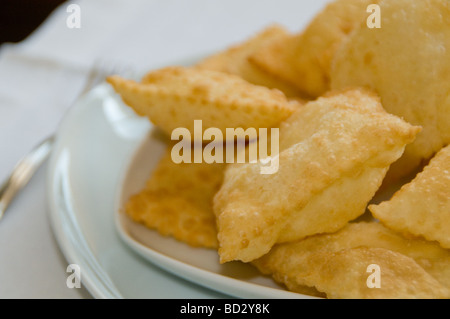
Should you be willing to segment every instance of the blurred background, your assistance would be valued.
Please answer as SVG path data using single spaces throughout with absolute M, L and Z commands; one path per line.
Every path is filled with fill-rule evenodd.
M 2 0 L 1 4 L 0 19 L 0 45 L 5 42 L 11 42 L 15 43 L 23 40 L 43 22 L 55 8 L 66 1 L 63 0 Z

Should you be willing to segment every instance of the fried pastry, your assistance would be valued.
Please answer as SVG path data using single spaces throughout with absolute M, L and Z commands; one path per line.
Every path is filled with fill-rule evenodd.
M 326 292 L 328 297 L 352 297 L 348 293 L 356 289 L 364 288 L 360 292 L 368 295 L 353 295 L 354 298 L 367 297 L 371 296 L 368 289 L 360 284 L 366 284 L 366 280 L 361 281 L 354 277 L 355 282 L 347 282 L 344 274 L 335 273 L 336 279 L 335 284 L 341 281 L 351 286 L 342 290 L 338 286 L 330 287 L 323 281 L 332 280 L 325 269 L 330 269 L 331 264 L 326 265 L 328 257 L 332 257 L 339 252 L 361 247 L 383 249 L 387 251 L 392 251 L 412 259 L 415 262 L 407 261 L 403 258 L 395 258 L 398 262 L 405 261 L 405 264 L 398 264 L 399 271 L 403 271 L 408 267 L 421 268 L 436 280 L 441 288 L 450 289 L 450 252 L 442 248 L 437 244 L 420 239 L 408 239 L 376 222 L 360 222 L 358 223 L 351 223 L 336 233 L 317 235 L 292 243 L 278 244 L 266 255 L 252 262 L 262 273 L 272 275 L 276 281 L 283 283 L 291 290 L 296 291 L 295 287 L 304 285 L 315 287 L 320 291 Z M 375 259 L 371 262 L 366 262 L 363 254 L 352 262 L 358 262 L 365 261 L 365 268 L 372 263 L 377 264 L 381 267 L 381 284 L 385 284 L 384 280 L 385 270 L 377 261 L 382 261 L 384 257 L 375 255 Z M 401 297 L 393 292 L 380 291 L 379 297 Z M 366 270 L 361 268 L 357 270 L 359 275 L 368 277 Z M 351 263 L 347 265 L 349 273 L 353 271 Z M 403 278 L 401 273 L 398 278 Z
M 429 240 L 439 242 L 443 248 L 450 248 L 450 145 L 440 151 L 413 181 L 405 185 L 395 194 L 391 200 L 383 202 L 378 205 L 370 205 L 369 208 L 374 217 L 382 221 L 386 226 L 400 232 L 417 236 L 422 236 Z
M 215 163 L 211 164 L 201 163 L 185 163 L 175 164 L 171 158 L 171 149 L 169 146 L 166 152 L 155 169 L 143 190 L 129 199 L 125 207 L 126 213 L 135 221 L 142 223 L 148 227 L 159 231 L 162 235 L 171 236 L 190 245 L 213 248 L 217 248 L 217 235 L 214 214 L 212 208 L 212 200 L 222 181 L 225 164 Z
M 330 86 L 330 72 L 333 57 L 340 45 L 354 29 L 364 22 L 368 15 L 366 11 L 368 5 L 379 2 L 372 0 L 338 0 L 329 4 L 319 13 L 302 33 L 283 37 L 264 46 L 250 57 L 250 61 L 262 69 L 293 85 L 306 95 L 313 97 L 318 97 L 327 91 Z
M 390 164 L 400 157 L 406 144 L 412 142 L 419 129 L 384 111 L 376 97 L 369 93 L 358 90 L 348 90 L 310 102 L 300 109 L 280 127 L 280 154 L 270 155 L 280 163 L 277 173 L 263 176 L 260 172 L 263 162 L 227 165 L 224 182 L 214 198 L 214 211 L 217 218 L 220 262 L 225 262 L 233 260 L 248 262 L 266 254 L 275 243 L 297 240 L 316 233 L 333 232 L 345 226 L 347 222 L 364 213 L 367 204 L 379 187 Z
M 278 89 L 284 93 L 287 97 L 296 97 L 302 94 L 296 87 L 268 73 L 249 61 L 249 57 L 261 48 L 269 44 L 279 40 L 289 38 L 290 34 L 286 29 L 278 25 L 273 25 L 265 29 L 253 37 L 241 44 L 232 47 L 224 51 L 206 58 L 198 63 L 196 67 L 204 69 L 218 71 L 237 75 L 249 82 L 254 84 Z
M 328 298 L 333 299 L 438 299 L 449 298 L 448 290 L 422 268 L 411 258 L 392 251 L 380 248 L 372 248 L 360 247 L 341 251 L 324 257 L 319 269 L 311 273 L 308 277 L 309 282 L 314 282 L 318 290 L 326 293 Z M 376 265 L 380 271 L 380 287 L 373 287 L 367 282 L 369 275 L 370 265 Z
M 152 122 L 170 136 L 175 128 L 187 128 L 193 138 L 197 137 L 194 131 L 194 120 L 202 120 L 202 128 L 217 128 L 221 130 L 223 136 L 226 136 L 226 128 L 253 128 L 257 130 L 261 128 L 270 128 L 278 126 L 280 122 L 292 114 L 300 106 L 298 101 L 288 101 L 284 94 L 278 90 L 255 85 L 249 83 L 237 76 L 216 71 L 204 70 L 198 68 L 169 67 L 149 73 L 143 78 L 141 83 L 115 76 L 109 77 L 108 81 L 121 96 L 125 103 L 132 107 L 137 114 L 148 117 Z
M 404 156 L 392 166 L 387 178 L 391 183 L 413 171 L 450 141 L 450 2 L 446 0 L 426 0 L 422 1 L 398 0 L 379 2 L 382 18 L 382 24 L 380 29 L 370 29 L 364 25 L 351 34 L 336 54 L 331 74 L 331 87 L 337 89 L 354 86 L 365 86 L 373 89 L 380 95 L 383 106 L 388 112 L 401 117 L 413 125 L 421 125 L 423 129 L 414 142 L 406 148 Z

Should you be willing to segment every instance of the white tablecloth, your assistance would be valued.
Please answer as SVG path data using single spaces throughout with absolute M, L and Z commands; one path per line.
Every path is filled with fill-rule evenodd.
M 111 65 L 121 65 L 143 71 L 219 50 L 244 39 L 270 24 L 275 22 L 283 24 L 292 31 L 300 30 L 324 4 L 325 0 L 137 0 L 82 0 L 75 2 L 81 9 L 81 29 L 71 29 L 67 27 L 66 21 L 70 14 L 66 11 L 69 4 L 64 4 L 55 11 L 37 31 L 25 41 L 17 45 L 6 44 L 0 47 L 0 181 L 5 179 L 17 161 L 42 139 L 54 132 L 67 109 L 80 91 L 89 67 L 95 62 Z M 0 298 L 91 298 L 85 289 L 68 289 L 66 285 L 67 265 L 52 234 L 47 216 L 45 164 L 13 203 L 0 223 Z

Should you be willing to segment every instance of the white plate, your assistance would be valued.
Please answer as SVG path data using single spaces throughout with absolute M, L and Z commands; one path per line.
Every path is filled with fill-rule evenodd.
M 291 298 L 310 297 L 288 292 L 268 278 L 259 274 L 252 266 L 239 263 L 220 265 L 216 251 L 191 247 L 170 238 L 163 237 L 155 232 L 133 222 L 118 211 L 129 194 L 137 191 L 148 177 L 164 148 L 157 136 L 156 131 L 146 119 L 137 116 L 126 106 L 106 83 L 96 88 L 77 102 L 61 124 L 54 151 L 50 159 L 48 180 L 49 216 L 55 236 L 67 260 L 80 266 L 82 283 L 96 298 L 219 298 L 229 296 L 248 298 Z
M 64 119 L 58 131 L 56 145 L 49 162 L 48 181 L 49 217 L 57 242 L 69 263 L 78 264 L 81 269 L 82 285 L 87 288 L 95 298 L 222 298 L 226 296 L 217 292 L 192 284 L 153 265 L 132 251 L 120 238 L 114 224 L 115 200 L 122 173 L 133 154 L 150 128 L 146 120 L 135 116 L 133 112 L 117 103 L 109 86 L 105 84 L 95 89 L 77 102 Z

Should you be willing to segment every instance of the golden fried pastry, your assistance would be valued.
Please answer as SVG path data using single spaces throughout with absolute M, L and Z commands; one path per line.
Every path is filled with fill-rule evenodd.
M 368 14 L 366 10 L 368 5 L 379 2 L 372 0 L 338 0 L 329 4 L 319 13 L 302 33 L 295 35 L 287 36 L 266 45 L 250 57 L 250 61 L 264 70 L 295 86 L 302 92 L 312 97 L 320 96 L 329 89 L 331 63 L 337 49 L 353 30 L 366 20 Z
M 195 66 L 199 68 L 223 72 L 237 75 L 249 82 L 258 85 L 279 89 L 288 97 L 295 97 L 302 94 L 296 87 L 273 76 L 248 61 L 250 56 L 261 48 L 277 40 L 289 38 L 290 36 L 286 29 L 278 25 L 274 25 L 269 27 L 243 43 L 232 47 L 224 51 L 209 57 L 203 60 Z
M 170 135 L 175 128 L 188 128 L 192 138 L 196 136 L 194 129 L 194 120 L 202 120 L 202 129 L 217 128 L 226 136 L 226 128 L 256 128 L 269 128 L 278 126 L 280 122 L 292 114 L 299 106 L 298 101 L 288 101 L 284 94 L 277 90 L 251 84 L 237 76 L 216 71 L 204 70 L 198 68 L 169 67 L 149 73 L 139 83 L 116 76 L 109 77 L 108 81 L 121 96 L 125 103 L 132 107 L 137 114 L 148 117 L 154 124 Z
M 131 197 L 125 207 L 126 212 L 132 219 L 145 225 L 150 228 L 158 230 L 163 235 L 172 236 L 193 246 L 217 248 L 217 238 L 215 218 L 212 208 L 212 200 L 222 181 L 225 164 L 187 163 L 175 164 L 171 158 L 171 148 L 169 147 L 149 179 L 145 188 L 139 193 Z
M 349 90 L 310 102 L 300 109 L 280 127 L 280 153 L 271 156 L 279 161 L 279 169 L 275 174 L 269 175 L 260 174 L 264 161 L 244 164 L 231 164 L 227 166 L 224 183 L 214 198 L 214 211 L 217 217 L 220 262 L 239 260 L 246 262 L 253 260 L 267 253 L 275 243 L 296 240 L 318 233 L 335 231 L 345 226 L 347 222 L 364 213 L 367 204 L 379 187 L 390 164 L 400 157 L 406 144 L 412 142 L 419 129 L 384 111 L 375 96 L 360 90 Z
M 318 290 L 326 293 L 328 298 L 339 299 L 410 299 L 440 299 L 449 298 L 448 290 L 416 263 L 413 259 L 398 253 L 380 248 L 371 248 L 359 247 L 324 256 L 320 268 L 308 275 L 308 281 L 315 284 Z M 371 286 L 367 282 L 369 276 L 368 269 L 369 265 L 376 265 L 380 271 L 380 288 Z
M 402 297 L 393 291 L 378 290 L 375 295 L 371 295 L 371 291 L 364 286 L 366 280 L 361 281 L 356 278 L 351 278 L 354 282 L 346 281 L 344 272 L 339 276 L 338 272 L 335 273 L 336 281 L 332 280 L 327 269 L 331 270 L 334 262 L 327 264 L 327 258 L 333 257 L 337 253 L 360 247 L 375 248 L 398 253 L 412 259 L 414 263 L 403 258 L 394 258 L 398 263 L 399 271 L 404 271 L 410 267 L 416 269 L 421 268 L 436 280 L 442 288 L 450 289 L 450 252 L 442 248 L 437 244 L 420 239 L 407 239 L 376 222 L 361 222 L 349 224 L 344 228 L 333 234 L 325 234 L 312 236 L 298 242 L 275 245 L 268 254 L 252 262 L 261 272 L 272 275 L 276 281 L 283 283 L 291 290 L 296 291 L 295 287 L 304 285 L 315 287 L 320 291 L 327 293 L 327 297 L 338 298 L 353 298 L 347 293 L 355 293 L 355 288 L 361 295 L 353 295 L 354 298 L 371 297 Z M 363 253 L 353 260 L 354 263 L 364 261 L 366 267 L 371 264 L 378 264 L 381 268 L 381 285 L 387 288 L 385 280 L 385 269 L 381 264 L 384 259 L 383 255 L 390 254 L 384 253 L 379 256 L 375 253 L 373 262 L 366 261 Z M 365 268 L 357 269 L 359 276 L 369 276 Z M 348 285 L 343 289 L 336 285 L 339 281 Z M 349 262 L 348 266 L 349 274 L 355 270 Z M 418 296 L 420 291 L 415 291 L 413 296 Z M 402 281 L 406 279 L 400 275 L 398 276 Z M 415 271 L 416 274 L 423 271 Z M 426 287 L 420 287 L 425 291 Z M 402 284 L 411 284 L 407 282 Z
M 370 205 L 369 209 L 373 213 L 374 217 L 382 221 L 386 226 L 400 232 L 424 237 L 429 240 L 439 242 L 443 248 L 450 248 L 450 145 L 439 151 L 421 173 L 419 173 L 413 181 L 405 185 L 395 194 L 391 200 L 383 202 L 378 205 Z
M 428 159 L 450 141 L 450 2 L 446 0 L 426 0 L 422 1 L 396 0 L 396 1 L 380 1 L 382 24 L 380 29 L 370 29 L 363 25 L 352 34 L 337 53 L 331 75 L 332 88 L 337 89 L 349 86 L 364 86 L 372 88 L 380 95 L 383 106 L 387 111 L 403 118 L 410 123 L 422 126 L 423 130 L 418 136 L 414 143 L 408 146 L 403 157 L 393 165 L 388 175 L 390 181 L 396 180 L 417 168 L 424 159 Z

